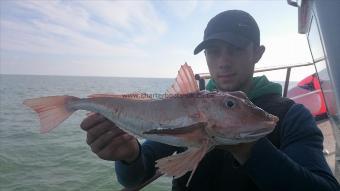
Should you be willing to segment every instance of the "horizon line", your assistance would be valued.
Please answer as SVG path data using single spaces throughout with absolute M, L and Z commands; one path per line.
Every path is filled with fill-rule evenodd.
M 0 75 L 10 75 L 27 76 L 43 76 L 60 77 L 94 77 L 111 78 L 147 78 L 164 79 L 175 79 L 175 77 L 171 78 L 172 77 L 148 77 L 130 76 L 104 76 L 97 75 L 99 76 L 93 75 L 69 75 L 51 74 L 31 74 L 13 73 L 0 73 Z
M 22 76 L 37 76 L 54 77 L 91 77 L 108 78 L 141 78 L 162 79 L 168 79 L 173 80 L 176 78 L 162 77 L 139 77 L 121 76 L 96 76 L 78 75 L 59 75 L 39 74 L 23 74 L 5 73 L 0 73 L 0 75 L 10 75 L 15 76 L 13 75 Z M 277 82 L 286 82 L 283 80 L 272 80 L 270 81 Z M 290 80 L 290 82 L 300 82 L 298 81 Z

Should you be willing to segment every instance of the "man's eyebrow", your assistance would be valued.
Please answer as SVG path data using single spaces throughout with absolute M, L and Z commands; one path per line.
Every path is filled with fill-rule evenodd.
M 229 43 L 224 43 L 222 44 L 210 44 L 206 46 L 205 50 L 210 49 L 219 48 L 223 48 L 223 47 L 228 49 L 243 50 L 246 48 L 243 48 L 233 45 Z
M 220 47 L 214 46 L 208 46 L 204 49 L 207 50 L 216 49 Z
M 219 48 L 225 46 L 222 44 L 213 43 L 206 45 L 206 48 L 204 49 L 215 48 Z

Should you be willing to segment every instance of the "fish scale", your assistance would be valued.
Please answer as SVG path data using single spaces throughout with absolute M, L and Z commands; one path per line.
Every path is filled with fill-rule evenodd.
M 142 101 L 138 100 L 128 100 L 113 98 L 83 98 L 85 99 L 74 100 L 70 101 L 68 108 L 72 110 L 85 110 L 93 112 L 100 113 L 104 116 L 112 121 L 124 130 L 135 135 L 149 139 L 165 143 L 167 144 L 167 136 L 162 136 L 148 135 L 143 135 L 143 132 L 149 131 L 153 129 L 174 129 L 178 127 L 188 126 L 198 122 L 193 119 L 196 119 L 186 115 L 197 111 L 190 111 L 193 107 L 189 108 L 187 104 L 180 104 L 191 98 L 169 98 L 165 100 Z M 168 137 L 171 143 L 176 143 L 177 146 L 186 146 L 181 141 L 173 137 Z M 193 98 L 191 102 L 196 101 Z M 195 104 L 192 102 L 191 106 Z M 161 112 L 154 112 L 156 111 L 163 111 Z M 178 112 L 172 112 L 176 110 Z

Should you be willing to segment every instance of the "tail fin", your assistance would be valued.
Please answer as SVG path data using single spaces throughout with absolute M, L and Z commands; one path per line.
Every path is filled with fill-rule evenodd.
M 73 100 L 80 99 L 75 97 L 69 96 L 51 96 L 47 97 L 44 97 L 24 100 L 23 104 L 31 108 L 38 114 L 40 121 L 41 127 L 40 132 L 42 133 L 46 133 L 50 131 L 54 128 L 56 127 L 70 116 L 74 111 L 71 110 L 66 107 L 67 103 L 71 100 Z
M 191 67 L 186 63 L 183 65 L 182 65 L 179 71 L 174 83 L 172 84 L 170 88 L 167 89 L 166 93 L 171 94 L 184 94 L 198 92 L 199 90 L 197 83 L 195 79 L 193 71 Z

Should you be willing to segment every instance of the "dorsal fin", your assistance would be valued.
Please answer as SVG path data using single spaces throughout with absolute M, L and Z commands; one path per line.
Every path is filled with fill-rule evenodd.
M 192 93 L 200 91 L 196 82 L 192 68 L 186 63 L 183 65 L 182 65 L 179 71 L 174 83 L 172 84 L 170 88 L 167 89 L 166 93 L 169 94 L 185 94 Z

